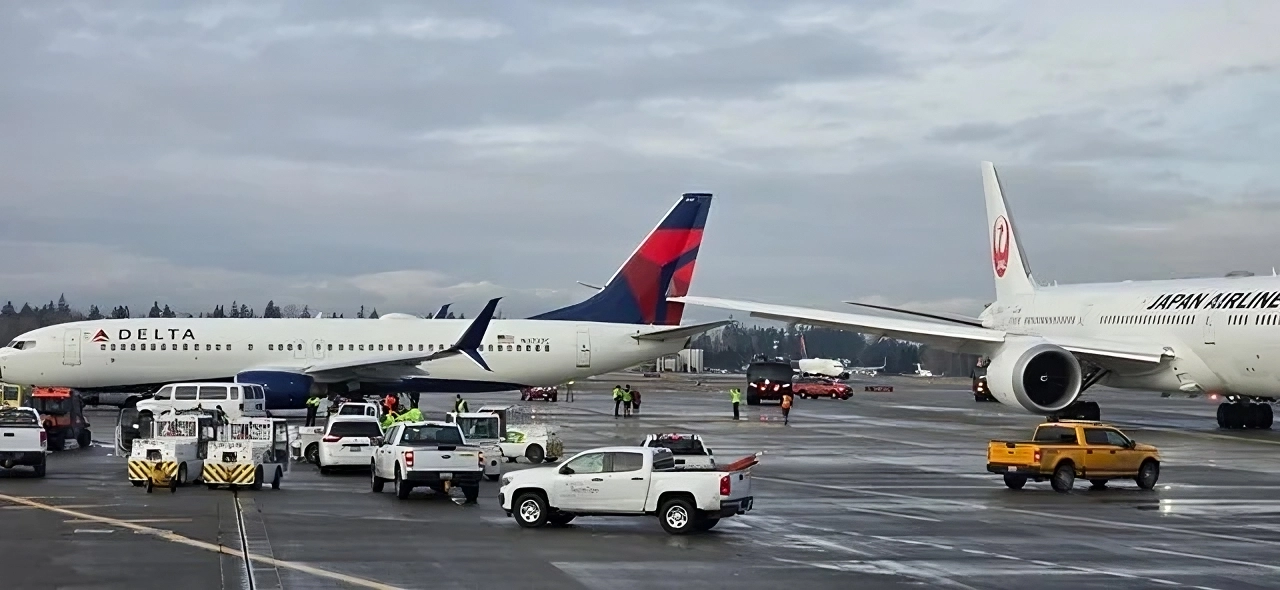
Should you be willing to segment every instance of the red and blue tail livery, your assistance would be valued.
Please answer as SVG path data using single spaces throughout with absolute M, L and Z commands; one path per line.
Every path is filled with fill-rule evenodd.
M 688 293 L 712 198 L 709 193 L 685 193 L 602 289 L 592 297 L 579 303 L 535 316 L 529 319 L 577 321 L 654 325 L 679 325 L 684 304 L 666 301 L 668 297 L 682 297 Z

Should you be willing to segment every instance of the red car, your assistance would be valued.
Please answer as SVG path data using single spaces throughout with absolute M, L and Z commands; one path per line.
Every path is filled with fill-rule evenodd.
M 558 399 L 558 387 L 552 386 L 548 387 L 532 387 L 521 389 L 521 401 L 543 401 L 556 402 Z
M 846 384 L 828 379 L 800 379 L 794 383 L 793 390 L 797 396 L 807 399 L 813 399 L 825 397 L 836 399 L 846 400 L 852 397 L 852 388 Z

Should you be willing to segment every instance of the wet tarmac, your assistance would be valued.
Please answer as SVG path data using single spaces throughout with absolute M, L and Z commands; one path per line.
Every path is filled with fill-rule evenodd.
M 607 391 L 614 380 L 580 383 L 573 402 L 529 402 L 545 420 L 559 424 L 567 455 L 593 446 L 636 443 L 651 431 L 700 432 L 721 459 L 766 451 L 754 472 L 756 509 L 703 535 L 667 536 L 653 518 L 583 518 L 562 529 L 522 530 L 498 508 L 496 482 L 484 482 L 479 506 L 418 492 L 407 501 L 369 491 L 367 473 L 321 476 L 312 465 L 298 464 L 279 490 L 233 492 L 192 487 L 149 494 L 128 484 L 122 459 L 111 455 L 109 428 L 96 427 L 94 437 L 105 445 L 54 454 L 44 480 L 26 478 L 20 469 L 0 473 L 0 554 L 6 557 L 4 588 L 259 589 L 384 588 L 585 588 L 607 590 L 678 588 L 1134 588 L 1280 588 L 1280 432 L 1219 431 L 1213 418 L 1216 406 L 1206 400 L 1164 399 L 1156 394 L 1092 392 L 1105 417 L 1140 441 L 1158 445 L 1165 457 L 1159 486 L 1148 493 L 1122 481 L 1103 491 L 1089 491 L 1086 481 L 1064 496 L 1042 482 L 1014 492 L 983 470 L 988 439 L 1025 437 L 1038 419 L 995 403 L 979 403 L 961 386 L 901 378 L 876 380 L 896 386 L 893 393 L 860 392 L 851 400 L 799 400 L 786 427 L 775 406 L 745 407 L 742 421 L 731 421 L 726 378 L 706 380 L 701 384 L 627 376 L 623 378 L 645 393 L 639 417 L 615 420 Z M 440 416 L 453 396 L 423 396 L 428 416 Z M 471 405 L 517 400 L 513 393 L 470 396 Z M 94 425 L 115 423 L 110 413 L 93 412 Z

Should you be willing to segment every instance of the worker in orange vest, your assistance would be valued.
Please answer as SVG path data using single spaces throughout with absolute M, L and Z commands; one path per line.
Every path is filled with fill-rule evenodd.
M 783 394 L 780 405 L 782 413 L 784 417 L 784 425 L 789 425 L 789 414 L 792 404 L 792 394 L 788 392 Z

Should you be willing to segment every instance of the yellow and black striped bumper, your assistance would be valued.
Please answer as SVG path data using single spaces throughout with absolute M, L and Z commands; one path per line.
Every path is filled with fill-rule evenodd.
M 166 480 L 177 476 L 179 465 L 178 461 L 163 461 L 129 460 L 127 463 L 127 469 L 128 479 L 132 481 L 145 481 L 152 478 L 154 472 L 158 471 Z
M 203 468 L 202 475 L 202 480 L 208 484 L 239 485 L 251 485 L 254 481 L 256 465 L 251 463 L 233 464 L 206 463 Z

